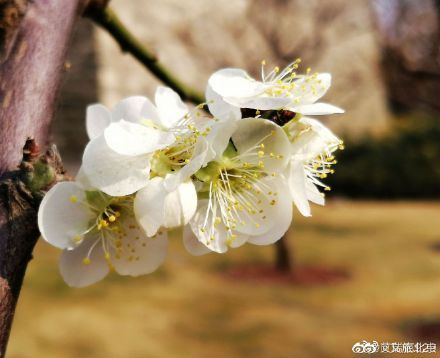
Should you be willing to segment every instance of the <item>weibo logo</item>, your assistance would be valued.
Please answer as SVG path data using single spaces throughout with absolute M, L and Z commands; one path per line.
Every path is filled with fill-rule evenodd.
M 355 353 L 365 353 L 370 354 L 379 352 L 379 343 L 376 341 L 368 342 L 365 340 L 361 341 L 363 342 L 358 342 L 353 345 L 352 350 Z

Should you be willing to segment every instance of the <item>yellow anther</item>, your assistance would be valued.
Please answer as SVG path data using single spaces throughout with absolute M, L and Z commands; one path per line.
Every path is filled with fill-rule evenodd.
M 265 152 L 263 150 L 259 150 L 261 151 L 258 151 L 258 157 L 261 158 L 264 156 Z
M 76 235 L 72 238 L 73 242 L 78 243 L 82 240 L 82 237 L 80 235 Z
M 116 216 L 114 215 L 110 215 L 108 218 L 109 221 L 112 222 L 116 221 Z
M 215 223 L 213 224 L 217 225 L 221 223 L 221 218 L 220 217 L 216 217 L 215 219 Z
M 104 256 L 107 261 L 110 261 L 110 253 L 106 252 Z
M 84 265 L 88 265 L 92 262 L 91 261 L 89 257 L 85 257 L 82 261 Z
M 270 205 L 272 205 L 272 206 L 276 204 L 276 200 L 274 198 L 272 201 L 271 199 Z
M 78 199 L 77 196 L 73 195 L 72 194 L 69 198 L 69 201 L 72 203 L 77 203 Z
M 277 73 L 281 70 L 280 69 L 277 65 L 274 69 L 274 72 Z
M 260 146 L 261 149 L 264 149 L 265 147 L 264 143 L 261 143 Z
M 260 226 L 259 222 L 258 224 L 257 222 L 255 225 L 256 228 L 259 228 Z
M 259 167 L 263 169 L 264 169 L 264 165 L 263 161 L 259 161 L 258 164 Z
M 261 62 L 261 65 L 264 65 L 262 66 L 266 65 L 266 60 L 263 59 Z
M 323 189 L 326 191 L 330 191 L 331 189 L 332 188 L 328 186 Z

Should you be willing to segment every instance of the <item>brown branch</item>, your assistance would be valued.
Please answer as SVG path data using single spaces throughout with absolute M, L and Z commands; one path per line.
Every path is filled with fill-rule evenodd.
M 108 32 L 120 46 L 122 51 L 130 53 L 135 58 L 148 70 L 155 75 L 158 79 L 178 93 L 183 100 L 189 101 L 195 104 L 200 104 L 205 101 L 204 96 L 185 84 L 167 69 L 148 48 L 135 37 L 111 9 L 104 6 L 96 6 L 88 10 L 86 15 Z
M 23 159 L 20 165 L 20 169 L 9 173 L 0 180 L 0 292 L 0 357 L 4 354 L 6 347 L 17 301 L 22 284 L 27 265 L 31 258 L 34 246 L 39 236 L 36 217 L 39 203 L 45 192 L 55 182 L 64 179 L 64 172 L 59 154 L 54 146 L 40 157 L 35 150 L 36 146 L 34 140 L 28 140 L 23 151 Z M 46 169 L 41 176 L 41 169 L 42 165 Z
M 43 158 L 39 159 L 34 148 L 28 146 L 19 170 L 17 170 L 23 155 L 22 148 L 28 137 L 34 138 L 36 143 L 44 147 L 47 143 L 49 127 L 55 107 L 55 101 L 58 93 L 66 51 L 73 27 L 88 0 L 0 0 L 0 357 L 4 356 L 15 308 L 26 268 L 36 241 L 39 235 L 37 227 L 37 216 L 38 202 L 42 195 L 41 181 L 36 181 L 35 165 L 51 167 L 44 172 L 53 180 L 49 173 L 63 173 L 56 155 L 53 151 Z

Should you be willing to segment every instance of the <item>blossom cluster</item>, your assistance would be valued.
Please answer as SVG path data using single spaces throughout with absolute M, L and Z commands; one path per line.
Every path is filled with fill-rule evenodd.
M 310 216 L 310 202 L 324 205 L 324 191 L 329 189 L 322 181 L 329 173 L 333 173 L 334 151 L 342 147 L 342 142 L 323 124 L 308 116 L 344 113 L 340 108 L 318 101 L 330 87 L 331 75 L 324 73 L 296 73 L 300 61 L 296 60 L 282 71 L 277 67 L 266 74 L 263 60 L 261 81 L 254 79 L 242 69 L 221 69 L 210 76 L 206 90 L 206 103 L 191 110 L 171 88 L 157 87 L 154 102 L 145 97 L 137 96 L 123 99 L 111 110 L 98 103 L 87 107 L 86 128 L 90 140 L 85 149 L 81 168 L 74 181 L 58 183 L 50 189 L 39 206 L 38 223 L 42 237 L 51 244 L 63 250 L 60 261 L 60 271 L 67 284 L 78 287 L 87 286 L 103 278 L 111 269 L 122 275 L 135 276 L 152 272 L 164 261 L 167 250 L 167 230 L 183 226 L 183 245 L 192 254 L 201 255 L 212 251 L 222 253 L 247 243 L 262 245 L 272 244 L 282 237 L 291 224 L 293 203 L 303 215 Z

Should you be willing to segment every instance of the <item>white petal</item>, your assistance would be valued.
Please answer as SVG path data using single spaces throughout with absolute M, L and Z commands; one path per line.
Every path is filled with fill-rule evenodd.
M 111 150 L 107 145 L 103 135 L 89 142 L 85 149 L 83 157 L 83 169 L 89 180 L 93 186 L 110 195 L 115 196 L 120 196 L 132 194 L 145 186 L 149 177 L 150 165 L 150 155 L 132 156 L 127 156 L 121 155 Z
M 166 132 L 139 124 L 129 122 L 124 120 L 122 120 L 113 123 L 103 132 L 108 146 L 114 151 L 123 155 L 131 155 L 135 156 L 141 154 L 150 153 L 156 150 L 161 149 L 171 144 L 176 140 L 172 133 Z
M 76 246 L 72 239 L 76 236 L 81 234 L 88 228 L 90 219 L 94 217 L 91 211 L 81 203 L 85 201 L 85 194 L 83 189 L 77 184 L 73 182 L 60 182 L 51 188 L 44 197 L 40 205 L 38 213 L 38 226 L 43 239 L 52 245 L 62 249 L 69 248 L 73 248 Z M 77 202 L 71 202 L 71 198 L 77 199 Z
M 308 200 L 316 204 L 321 205 L 325 205 L 325 199 L 321 192 L 318 189 L 310 180 L 307 180 L 306 183 L 307 196 Z
M 90 248 L 94 241 L 92 238 L 88 238 L 81 243 L 78 247 L 73 250 L 64 250 L 62 253 L 59 264 L 60 268 L 60 272 L 65 282 L 72 287 L 84 287 L 97 282 L 104 278 L 109 273 L 109 268 L 104 256 L 103 250 L 101 245 L 97 245 L 91 252 L 89 259 L 90 259 L 90 263 L 86 265 L 83 263 L 83 259 L 87 257 Z
M 291 195 L 294 203 L 300 212 L 304 216 L 311 216 L 311 212 L 310 207 L 308 200 L 306 186 L 306 175 L 302 161 L 298 161 L 292 160 L 290 164 L 289 169 L 288 182 Z
M 315 158 L 318 155 L 322 153 L 331 145 L 335 146 L 340 142 L 339 138 L 334 135 L 329 129 L 317 120 L 307 117 L 303 117 L 298 122 L 294 123 L 288 127 L 289 132 L 292 138 L 291 151 L 292 155 L 297 159 L 307 160 Z
M 305 115 L 321 115 L 338 114 L 346 112 L 342 109 L 333 105 L 325 103 L 316 103 L 312 104 L 308 104 L 289 108 L 291 111 Z
M 285 133 L 282 128 L 266 119 L 258 118 L 249 118 L 237 121 L 238 127 L 232 137 L 233 142 L 239 154 L 243 161 L 256 164 L 261 160 L 264 164 L 265 172 L 282 172 L 287 165 L 290 152 L 290 143 Z M 264 144 L 264 156 L 261 158 L 255 154 L 260 151 L 259 146 Z M 274 153 L 274 157 L 270 157 L 270 153 Z
M 206 219 L 208 204 L 208 200 L 204 199 L 199 201 L 196 213 L 195 214 L 190 222 L 190 226 L 193 233 L 199 242 L 210 250 L 219 253 L 223 253 L 227 251 L 229 247 L 237 247 L 243 245 L 247 240 L 249 236 L 245 234 L 235 231 L 234 234 L 237 235 L 233 238 L 230 236 L 228 231 L 223 223 L 220 223 L 211 229 L 205 226 L 205 221 L 208 223 L 214 223 L 212 210 L 208 212 L 208 216 Z M 188 243 L 186 244 L 196 246 L 187 250 L 193 249 L 197 252 L 200 249 L 198 245 L 194 244 L 191 240 L 190 236 L 187 232 L 188 238 L 187 236 Z M 202 230 L 201 228 L 206 228 Z
M 105 128 L 111 123 L 112 117 L 111 112 L 104 106 L 100 104 L 94 104 L 88 106 L 86 112 L 86 129 L 89 139 L 93 139 L 97 137 L 102 134 Z
M 188 225 L 184 227 L 183 232 L 183 242 L 184 246 L 189 253 L 195 256 L 199 256 L 212 252 L 208 247 L 199 242 L 197 238 L 194 234 L 190 226 Z
M 163 224 L 164 220 L 164 207 L 165 197 L 168 192 L 165 189 L 163 185 L 163 178 L 155 177 L 147 182 L 145 187 L 138 192 L 137 193 L 134 202 L 134 211 L 136 219 L 148 236 L 152 236 L 156 234 L 159 229 Z
M 172 128 L 181 119 L 188 113 L 188 108 L 177 93 L 171 89 L 167 87 L 159 86 L 156 91 L 155 96 L 155 101 L 159 115 L 160 121 L 164 128 Z
M 240 247 L 246 243 L 250 237 L 250 235 L 243 234 L 239 233 L 241 234 L 235 234 L 237 235 L 234 239 L 229 242 L 229 247 L 233 248 L 237 248 Z
M 160 227 L 173 228 L 187 224 L 195 212 L 197 205 L 197 194 L 192 180 L 179 185 L 176 190 L 168 193 L 163 184 L 163 178 L 155 177 L 147 183 L 145 187 L 137 193 L 134 203 L 134 210 L 136 218 L 139 223 L 146 232 L 148 236 L 154 236 Z
M 204 226 L 206 214 L 208 206 L 208 200 L 200 200 L 195 214 L 190 222 L 191 228 L 194 234 L 197 238 L 200 243 L 204 245 L 212 251 L 219 253 L 225 253 L 228 249 L 227 241 L 228 237 L 227 232 L 225 226 L 221 223 L 214 228 L 216 229 L 211 232 L 208 230 L 199 230 Z M 207 222 L 213 222 L 212 213 L 211 210 L 208 214 Z
M 164 183 L 165 187 L 168 191 L 173 191 L 182 183 L 186 181 L 196 172 L 200 169 L 205 162 L 205 159 L 208 153 L 208 143 L 206 139 L 202 136 L 198 137 L 198 138 L 193 151 L 193 155 L 189 163 L 182 167 L 177 173 L 167 176 Z
M 232 134 L 236 131 L 237 125 L 236 120 L 221 120 L 223 121 L 214 122 L 209 133 L 206 138 L 209 144 L 209 151 L 205 158 L 204 164 L 206 164 L 210 161 L 215 160 L 219 161 L 221 159 L 224 152 L 229 144 Z
M 268 176 L 258 180 L 254 185 L 253 190 L 242 190 L 239 196 L 237 195 L 235 199 L 241 204 L 242 208 L 237 210 L 233 210 L 229 214 L 235 221 L 235 225 L 234 234 L 240 234 L 257 236 L 265 233 L 272 229 L 278 215 L 279 207 L 278 203 L 280 196 L 286 196 L 290 197 L 287 186 L 281 177 L 276 177 Z M 253 211 L 246 209 L 246 202 L 252 207 Z
M 157 109 L 153 103 L 148 99 L 144 102 L 140 113 L 142 118 L 141 123 L 143 124 L 152 122 L 152 123 L 157 125 L 161 125 L 161 122 L 158 110 Z
M 96 189 L 91 183 L 84 171 L 83 167 L 81 166 L 75 178 L 75 182 L 81 186 L 84 190 L 91 190 Z
M 164 204 L 164 221 L 163 226 L 167 228 L 173 228 L 186 225 L 195 213 L 197 206 L 197 194 L 192 180 L 188 180 L 188 181 L 180 184 L 175 191 L 167 193 Z
M 324 124 L 317 120 L 309 117 L 302 117 L 300 120 L 301 123 L 304 123 L 310 126 L 311 126 L 312 130 L 320 135 L 322 139 L 326 141 L 327 142 L 333 142 L 337 143 L 340 141 L 338 137 L 327 127 Z
M 225 97 L 224 100 L 228 103 L 235 106 L 242 108 L 249 108 L 263 110 L 276 110 L 285 107 L 291 103 L 291 98 L 285 97 L 279 96 L 281 97 L 271 97 L 264 95 L 259 95 L 257 96 L 244 98 L 236 97 Z
M 295 103 L 297 106 L 302 105 L 310 104 L 314 103 L 322 97 L 323 97 L 331 85 L 331 75 L 328 73 L 319 73 L 315 79 L 311 78 L 311 76 L 305 76 L 295 81 L 296 86 L 294 90 L 291 92 L 298 102 L 299 103 Z
M 156 110 L 154 106 L 148 98 L 140 96 L 134 96 L 123 99 L 119 102 L 114 108 L 112 112 L 112 118 L 114 122 L 124 119 L 124 120 L 136 123 L 142 123 L 143 120 L 147 119 L 154 120 L 152 121 L 158 120 L 158 115 Z
M 260 82 L 253 79 L 244 71 L 240 69 L 226 68 L 227 69 L 222 69 L 212 74 L 208 81 L 210 87 L 222 97 L 238 97 L 238 98 L 255 96 L 264 92 L 267 86 Z
M 154 238 L 146 236 L 144 232 L 134 220 L 127 219 L 123 222 L 124 232 L 127 234 L 123 236 L 121 250 L 118 256 L 112 254 L 112 263 L 119 274 L 124 275 L 136 276 L 150 273 L 156 270 L 164 260 L 167 253 L 168 241 L 166 232 L 159 232 Z
M 232 105 L 224 101 L 220 95 L 212 89 L 209 83 L 206 88 L 206 92 L 205 93 L 206 99 L 210 113 L 216 118 L 223 120 L 236 120 L 241 119 L 241 112 L 240 108 Z
M 279 194 L 277 198 L 276 211 L 276 215 L 272 216 L 273 224 L 271 229 L 263 234 L 256 236 L 249 236 L 248 242 L 258 245 L 268 245 L 273 243 L 280 239 L 287 231 L 291 225 L 292 219 L 292 199 L 289 194 L 289 190 L 286 184 L 278 181 L 276 187 Z M 279 186 L 281 183 L 281 187 Z

